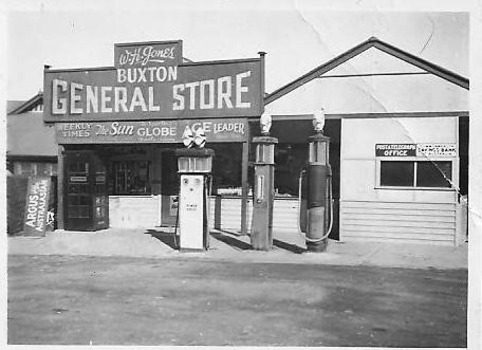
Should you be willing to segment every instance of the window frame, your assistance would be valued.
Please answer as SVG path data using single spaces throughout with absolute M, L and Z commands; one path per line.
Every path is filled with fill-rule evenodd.
M 108 196 L 151 196 L 152 194 L 151 174 L 152 166 L 152 162 L 148 159 L 130 159 L 128 158 L 120 160 L 120 159 L 111 160 L 107 168 L 107 176 L 111 178 L 112 184 L 112 188 L 108 183 Z M 115 166 L 119 164 L 124 163 L 127 169 L 120 169 L 125 174 L 131 172 L 129 168 L 134 163 L 145 163 L 146 167 L 146 182 L 145 192 L 141 193 L 137 192 L 117 191 L 116 189 L 116 185 L 118 178 L 118 174 L 119 170 Z M 139 165 L 136 166 L 139 168 Z
M 458 173 L 459 163 L 459 158 L 451 157 L 433 157 L 429 158 L 423 157 L 376 157 L 376 165 L 375 169 L 376 173 L 376 182 L 375 189 L 380 190 L 409 190 L 438 191 L 454 191 L 459 185 Z M 418 169 L 417 162 L 451 162 L 451 183 L 454 184 L 449 187 L 428 187 L 416 186 Z M 382 162 L 390 162 L 392 161 L 398 161 L 411 162 L 414 164 L 413 179 L 413 186 L 391 186 L 381 185 L 381 166 Z

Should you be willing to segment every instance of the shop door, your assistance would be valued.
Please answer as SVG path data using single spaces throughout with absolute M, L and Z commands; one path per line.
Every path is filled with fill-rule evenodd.
M 171 226 L 176 225 L 178 212 L 179 194 L 179 178 L 177 170 L 177 160 L 173 149 L 162 153 L 161 166 L 161 174 L 162 178 L 161 189 L 161 225 Z
M 107 176 L 105 166 L 98 156 L 92 151 L 67 151 L 65 156 L 64 165 L 64 218 L 66 230 L 93 231 L 109 227 L 109 216 L 107 186 Z

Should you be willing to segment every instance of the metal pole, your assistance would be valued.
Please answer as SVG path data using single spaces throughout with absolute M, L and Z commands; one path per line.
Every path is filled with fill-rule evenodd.
M 57 214 L 56 212 L 57 218 L 57 228 L 63 231 L 64 227 L 64 202 L 63 198 L 64 190 L 64 155 L 65 149 L 63 145 L 58 145 L 58 153 L 57 176 Z
M 241 234 L 246 236 L 247 232 L 247 211 L 248 189 L 248 158 L 249 154 L 248 141 L 242 143 L 242 188 L 241 211 Z

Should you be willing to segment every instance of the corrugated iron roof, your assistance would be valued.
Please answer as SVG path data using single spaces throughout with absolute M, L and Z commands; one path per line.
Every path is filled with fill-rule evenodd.
M 31 111 L 40 104 L 44 103 L 43 102 L 43 94 L 44 93 L 40 92 L 39 93 L 27 101 L 22 101 L 24 102 L 20 104 L 11 110 L 8 109 L 8 113 L 6 114 L 19 114 Z
M 9 114 L 13 111 L 17 109 L 24 104 L 25 104 L 26 101 L 22 100 L 8 100 L 7 103 L 7 114 Z

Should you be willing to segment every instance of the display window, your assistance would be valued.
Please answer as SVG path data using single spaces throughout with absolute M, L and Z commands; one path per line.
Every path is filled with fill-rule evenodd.
M 151 193 L 149 178 L 150 161 L 115 161 L 111 163 L 109 171 L 110 175 L 109 178 L 112 179 L 112 183 L 110 187 L 110 194 L 119 195 L 131 194 L 144 195 L 152 194 Z
M 406 160 L 388 160 L 384 161 L 380 161 L 380 179 L 379 184 L 383 187 L 404 187 L 427 188 L 451 188 L 453 165 L 453 161 L 428 161 Z

